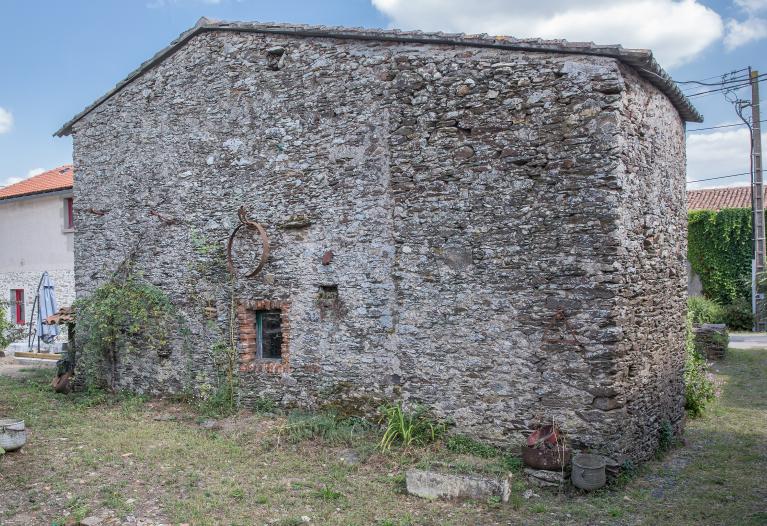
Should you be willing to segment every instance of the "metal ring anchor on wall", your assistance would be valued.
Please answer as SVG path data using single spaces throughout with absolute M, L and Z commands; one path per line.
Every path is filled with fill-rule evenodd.
M 227 245 L 227 263 L 229 272 L 233 277 L 237 276 L 232 257 L 232 250 L 235 237 L 240 229 L 244 227 L 249 230 L 258 232 L 261 240 L 263 249 L 261 255 L 259 263 L 254 270 L 244 276 L 250 278 L 255 277 L 263 268 L 266 264 L 270 250 L 269 238 L 264 228 L 257 222 L 249 219 L 244 206 L 241 206 L 238 210 L 238 216 L 240 223 L 233 231 L 229 237 Z

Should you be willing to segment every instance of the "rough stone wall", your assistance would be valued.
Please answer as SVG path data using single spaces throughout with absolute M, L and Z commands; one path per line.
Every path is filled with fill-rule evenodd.
M 683 374 L 687 278 L 686 262 L 687 234 L 685 154 L 684 124 L 665 97 L 628 69 L 623 69 L 626 86 L 622 99 L 623 108 L 620 114 L 620 162 L 617 172 L 618 187 L 621 198 L 621 215 L 618 227 L 620 245 L 616 265 L 620 271 L 614 315 L 624 334 L 616 347 L 613 365 L 617 388 L 624 392 L 613 398 L 616 409 L 615 436 L 620 450 L 636 451 L 646 457 L 657 445 L 661 426 L 666 422 L 679 432 L 685 421 Z
M 289 304 L 289 361 L 277 368 L 252 362 L 249 345 L 241 346 L 240 398 L 247 404 L 267 396 L 287 406 L 375 407 L 382 399 L 428 404 L 438 416 L 454 420 L 460 432 L 511 445 L 536 421 L 558 420 L 578 446 L 637 457 L 649 455 L 652 428 L 635 413 L 651 410 L 658 421 L 678 413 L 669 407 L 681 368 L 664 361 L 676 347 L 659 343 L 682 338 L 682 328 L 662 319 L 683 300 L 667 299 L 678 278 L 669 274 L 685 244 L 676 220 L 684 211 L 683 197 L 661 198 L 656 185 L 662 172 L 684 173 L 684 154 L 664 146 L 661 170 L 653 158 L 665 135 L 682 136 L 682 126 L 670 105 L 652 88 L 639 83 L 613 59 L 471 48 L 210 32 L 198 36 L 75 125 L 76 279 L 79 296 L 93 292 L 130 253 L 145 278 L 166 291 L 188 321 L 168 359 L 146 350 L 120 366 L 121 386 L 151 392 L 194 390 L 214 377 L 210 347 L 225 338 L 239 302 Z M 256 278 L 236 280 L 233 305 L 221 252 L 241 204 L 267 229 L 273 246 L 268 265 Z M 645 246 L 645 204 L 653 205 L 654 232 L 666 234 L 657 248 Z M 629 356 L 636 367 L 651 363 L 652 375 L 625 375 Z M 649 97 L 654 107 L 642 125 L 636 102 Z M 338 300 L 328 307 L 321 287 L 337 285 Z M 631 306 L 665 303 L 647 315 L 632 314 Z M 632 126 L 645 126 L 652 136 L 641 138 Z M 657 399 L 654 385 L 669 396 Z

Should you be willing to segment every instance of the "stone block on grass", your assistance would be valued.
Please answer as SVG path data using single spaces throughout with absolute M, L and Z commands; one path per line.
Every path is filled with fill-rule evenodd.
M 440 499 L 485 499 L 489 497 L 499 497 L 502 502 L 508 502 L 510 495 L 510 475 L 503 478 L 488 477 L 476 475 L 454 474 L 423 470 L 411 469 L 406 472 L 406 484 L 408 493 L 431 500 Z

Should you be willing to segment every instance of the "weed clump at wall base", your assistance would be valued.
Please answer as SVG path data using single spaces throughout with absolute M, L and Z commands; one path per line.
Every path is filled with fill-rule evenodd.
M 379 409 L 381 416 L 379 421 L 384 427 L 384 432 L 378 447 L 383 451 L 388 451 L 395 445 L 407 446 L 420 445 L 425 445 L 436 441 L 443 437 L 447 430 L 447 423 L 437 422 L 427 414 L 426 408 L 418 406 L 409 411 L 403 410 L 402 403 L 391 405 L 385 405 Z
M 293 443 L 314 438 L 319 438 L 333 444 L 352 444 L 370 432 L 371 428 L 370 423 L 363 419 L 354 417 L 348 418 L 338 418 L 336 414 L 328 412 L 320 413 L 312 413 L 297 411 L 289 413 L 287 422 L 278 430 L 280 438 L 285 438 Z
M 478 441 L 470 437 L 462 435 L 452 435 L 447 438 L 446 442 L 446 446 L 449 451 L 459 454 L 468 454 L 483 458 L 493 458 L 498 456 L 502 453 L 498 448 Z

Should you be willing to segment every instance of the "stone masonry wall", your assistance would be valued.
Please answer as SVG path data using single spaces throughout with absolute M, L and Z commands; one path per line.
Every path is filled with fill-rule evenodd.
M 249 320 L 248 305 L 288 305 L 287 359 L 280 366 L 254 363 L 249 328 L 243 326 L 238 389 L 245 405 L 265 396 L 288 406 L 371 409 L 385 399 L 427 404 L 439 417 L 454 420 L 458 430 L 496 443 L 513 444 L 537 421 L 558 420 L 577 446 L 639 458 L 650 454 L 660 420 L 679 421 L 682 328 L 674 323 L 683 314 L 677 262 L 685 244 L 678 217 L 683 213 L 683 126 L 668 101 L 612 59 L 449 46 L 208 32 L 197 36 L 75 125 L 76 277 L 78 296 L 93 292 L 130 253 L 144 277 L 167 292 L 188 322 L 167 359 L 147 349 L 121 365 L 120 384 L 126 388 L 155 393 L 194 389 L 216 380 L 210 348 L 229 334 L 229 320 Z M 241 204 L 266 228 L 273 248 L 267 266 L 256 278 L 235 280 L 233 303 L 221 252 Z M 338 291 L 329 304 L 326 290 Z
M 613 398 L 609 405 L 624 406 L 617 411 L 616 438 L 621 450 L 637 449 L 647 454 L 657 446 L 661 426 L 668 422 L 678 433 L 685 423 L 683 375 L 687 279 L 687 228 L 684 124 L 665 97 L 653 90 L 631 70 L 623 69 L 626 88 L 622 98 L 623 109 L 620 114 L 620 164 L 617 171 L 622 213 L 618 227 L 622 245 L 618 255 L 620 286 L 614 309 L 617 323 L 622 327 L 623 339 L 617 342 L 615 357 L 616 385 L 624 393 Z

